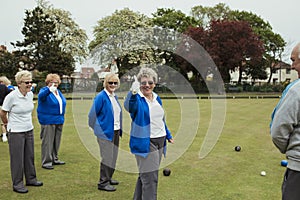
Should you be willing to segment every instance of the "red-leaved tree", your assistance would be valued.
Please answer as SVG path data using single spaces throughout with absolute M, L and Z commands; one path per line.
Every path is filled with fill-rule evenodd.
M 207 55 L 199 56 L 199 50 L 193 49 L 193 45 L 194 40 L 203 47 L 207 51 L 217 67 L 221 75 L 224 82 L 230 82 L 230 72 L 238 69 L 240 74 L 238 82 L 241 83 L 242 74 L 246 67 L 256 66 L 255 65 L 261 62 L 264 51 L 263 44 L 257 35 L 253 31 L 248 23 L 244 21 L 216 21 L 212 21 L 206 30 L 200 27 L 191 27 L 184 33 L 189 37 L 193 39 L 193 42 L 189 42 L 192 40 L 187 38 L 179 47 L 179 51 L 188 51 L 188 59 L 196 61 L 203 70 L 203 74 L 208 73 L 204 71 L 208 71 L 212 73 L 216 70 L 206 64 L 211 63 L 204 60 L 208 60 Z M 177 61 L 180 65 L 183 71 L 195 71 L 191 64 L 185 61 L 181 58 L 177 58 Z

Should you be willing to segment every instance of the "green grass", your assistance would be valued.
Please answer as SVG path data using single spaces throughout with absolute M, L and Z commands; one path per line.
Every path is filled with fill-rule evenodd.
M 227 99 L 227 106 L 226 119 L 222 133 L 213 150 L 203 159 L 199 159 L 199 151 L 210 122 L 211 112 L 211 101 L 206 99 L 197 100 L 200 110 L 200 122 L 196 135 L 188 149 L 175 161 L 167 165 L 172 171 L 170 177 L 164 177 L 160 171 L 158 191 L 158 200 L 180 200 L 184 199 L 191 200 L 251 200 L 280 199 L 281 195 L 280 189 L 283 175 L 285 168 L 280 166 L 280 161 L 284 158 L 274 146 L 271 141 L 269 130 L 270 114 L 279 99 Z M 72 105 L 72 101 L 68 101 L 66 118 L 59 157 L 67 163 L 63 166 L 55 166 L 54 170 L 45 170 L 41 168 L 40 159 L 41 142 L 39 136 L 40 129 L 36 116 L 36 110 L 33 117 L 35 128 L 35 161 L 38 180 L 45 182 L 43 187 L 28 187 L 30 193 L 24 194 L 18 194 L 12 191 L 12 186 L 10 173 L 8 144 L 0 142 L 0 199 L 103 199 L 122 200 L 132 199 L 137 174 L 116 170 L 114 178 L 120 181 L 116 192 L 110 193 L 97 190 L 97 184 L 99 177 L 99 162 L 97 158 L 98 146 L 92 132 L 87 129 L 86 115 L 91 105 L 91 100 L 78 100 Z M 192 118 L 181 127 L 181 104 L 190 105 L 190 100 L 163 100 L 164 106 L 167 113 L 167 124 L 175 136 L 175 144 L 169 147 L 167 155 L 172 155 L 171 149 L 177 150 L 182 141 L 176 141 L 176 133 L 179 139 L 178 129 L 183 128 L 188 133 L 192 128 L 194 122 Z M 120 142 L 120 148 L 125 151 L 129 151 L 128 145 L 129 137 L 128 133 L 130 120 L 125 110 L 124 115 L 124 135 Z M 235 145 L 240 145 L 242 148 L 241 152 L 234 152 Z M 262 169 L 268 173 L 265 177 L 259 176 Z M 91 140 L 90 149 L 85 148 L 86 142 Z M 119 160 L 123 159 L 119 155 Z M 74 126 L 74 118 L 76 123 Z

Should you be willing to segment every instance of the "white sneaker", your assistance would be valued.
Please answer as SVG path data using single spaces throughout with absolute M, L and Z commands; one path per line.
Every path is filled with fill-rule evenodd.
M 7 142 L 8 139 L 7 138 L 6 133 L 3 133 L 2 136 L 2 140 L 3 142 Z

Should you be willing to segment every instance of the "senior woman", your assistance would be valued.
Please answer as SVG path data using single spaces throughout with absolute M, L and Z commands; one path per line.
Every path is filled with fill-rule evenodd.
M 3 123 L 7 126 L 8 136 L 9 149 L 10 153 L 10 161 L 11 173 L 13 185 L 13 191 L 20 193 L 27 193 L 28 189 L 24 185 L 23 181 L 23 177 L 25 174 L 26 186 L 41 186 L 44 184 L 36 179 L 36 172 L 34 162 L 34 139 L 32 119 L 32 110 L 34 109 L 33 98 L 33 94 L 31 90 L 32 82 L 32 77 L 30 71 L 20 71 L 15 75 L 15 79 L 18 87 L 7 95 L 4 100 L 2 107 L 1 116 Z
M 98 189 L 100 190 L 112 192 L 117 189 L 112 185 L 117 185 L 120 183 L 117 181 L 112 179 L 115 170 L 116 162 L 118 154 L 119 143 L 119 139 L 122 135 L 122 110 L 117 97 L 115 91 L 120 85 L 120 81 L 117 74 L 112 73 L 105 76 L 103 84 L 104 89 L 98 93 L 94 100 L 93 104 L 89 112 L 88 117 L 88 123 L 89 127 L 93 129 L 94 133 L 97 137 L 97 141 L 99 145 L 100 155 L 102 159 L 100 165 L 100 177 L 98 185 Z
M 130 147 L 131 151 L 136 157 L 137 164 L 139 171 L 139 175 L 136 184 L 133 200 L 153 200 L 157 199 L 158 170 L 163 152 L 165 153 L 166 141 L 172 143 L 174 142 L 165 122 L 165 115 L 161 99 L 153 90 L 157 81 L 157 74 L 152 68 L 142 67 L 138 74 L 124 103 L 125 109 L 129 112 L 132 119 L 130 135 Z
M 64 119 L 66 104 L 66 100 L 64 96 L 61 91 L 57 88 L 61 82 L 59 75 L 55 74 L 47 74 L 45 82 L 46 82 L 46 86 L 40 89 L 38 96 L 38 101 L 37 114 L 38 118 L 41 128 L 40 137 L 42 141 L 41 148 L 41 154 L 42 168 L 50 170 L 54 169 L 53 165 L 62 165 L 66 163 L 58 159 L 58 153 L 60 146 L 63 127 L 64 122 L 65 118 Z

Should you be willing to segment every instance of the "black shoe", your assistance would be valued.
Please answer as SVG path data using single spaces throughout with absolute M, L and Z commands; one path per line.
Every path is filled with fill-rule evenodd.
M 49 170 L 51 170 L 55 168 L 52 166 L 42 166 L 42 168 Z
M 111 178 L 110 183 L 110 185 L 118 185 L 120 183 L 116 180 L 112 180 Z
M 43 182 L 39 181 L 37 181 L 33 183 L 26 183 L 26 186 L 43 186 Z
M 53 164 L 56 165 L 64 165 L 66 163 L 64 161 L 56 160 L 58 161 L 54 161 Z
M 19 189 L 13 188 L 13 191 L 19 193 L 27 193 L 28 191 L 28 189 L 24 188 Z
M 109 185 L 103 186 L 99 186 L 98 184 L 98 189 L 101 190 L 107 191 L 110 192 L 116 191 L 116 188 L 108 184 Z

